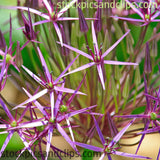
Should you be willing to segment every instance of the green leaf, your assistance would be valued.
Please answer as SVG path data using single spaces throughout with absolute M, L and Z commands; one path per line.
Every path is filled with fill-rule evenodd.
M 143 107 L 139 107 L 133 110 L 131 114 L 139 114 L 144 113 L 146 106 L 141 106 Z

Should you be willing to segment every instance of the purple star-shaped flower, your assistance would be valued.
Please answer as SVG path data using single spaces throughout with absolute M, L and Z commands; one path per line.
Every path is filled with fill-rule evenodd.
M 118 147 L 116 146 L 117 142 L 118 142 L 129 127 L 131 126 L 135 119 L 134 119 L 130 122 L 115 136 L 110 143 L 106 143 L 102 133 L 96 120 L 94 116 L 93 115 L 95 126 L 103 146 L 103 148 L 94 146 L 93 145 L 83 144 L 84 143 L 75 142 L 75 144 L 83 148 L 84 148 L 95 151 L 96 152 L 101 152 L 103 153 L 99 159 L 100 160 L 104 159 L 104 158 L 107 154 L 108 159 L 111 160 L 112 160 L 111 155 L 111 154 L 115 154 L 116 155 L 128 157 L 135 158 L 150 159 L 149 157 L 146 157 L 138 155 L 126 153 L 124 153 L 116 150 L 120 147 Z
M 111 17 L 120 19 L 121 20 L 129 21 L 130 22 L 134 22 L 143 23 L 143 26 L 149 24 L 151 22 L 159 22 L 160 20 L 160 19 L 156 19 L 160 14 L 159 7 L 160 9 L 160 6 L 156 7 L 151 5 L 155 4 L 151 1 L 146 2 L 146 4 L 147 2 L 149 7 L 143 7 L 143 4 L 135 2 L 134 3 L 134 4 L 128 0 L 125 0 L 126 2 L 134 12 L 138 14 L 141 18 L 142 19 L 138 19 L 123 17 L 111 16 Z M 146 1 L 142 2 L 143 3 Z M 156 8 L 151 8 L 154 7 Z
M 66 47 L 71 50 L 87 58 L 94 62 L 91 62 L 75 69 L 64 75 L 65 76 L 69 74 L 77 72 L 93 66 L 96 65 L 98 73 L 103 89 L 105 90 L 105 85 L 104 78 L 103 74 L 102 67 L 104 64 L 123 65 L 139 65 L 136 63 L 126 62 L 114 61 L 108 60 L 104 60 L 105 56 L 106 56 L 116 47 L 129 32 L 129 31 L 126 33 L 116 42 L 104 53 L 102 55 L 102 48 L 99 49 L 98 46 L 97 40 L 96 36 L 93 21 L 92 23 L 92 35 L 94 47 L 94 54 L 91 49 L 90 52 L 91 55 L 89 55 L 86 53 L 80 50 L 70 46 L 66 44 L 63 44 L 64 47 Z

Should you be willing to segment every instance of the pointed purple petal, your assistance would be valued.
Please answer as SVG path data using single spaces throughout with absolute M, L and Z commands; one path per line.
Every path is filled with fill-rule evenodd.
M 43 0 L 43 2 L 45 6 L 49 13 L 50 14 L 52 14 L 52 9 L 50 5 L 47 0 Z
M 48 89 L 45 89 L 43 90 L 38 93 L 34 95 L 30 98 L 28 99 L 24 102 L 13 108 L 13 110 L 18 108 L 26 104 L 35 100 L 39 98 L 48 92 Z
M 84 112 L 88 110 L 90 110 L 98 105 L 94 105 L 92 106 L 78 110 L 72 112 L 68 114 L 68 117 L 72 117 L 73 116 Z
M 79 56 L 80 55 L 76 56 L 73 60 L 65 69 L 54 82 L 57 83 L 60 79 L 61 78 L 63 77 L 66 72 L 71 66 L 74 62 Z
M 112 160 L 111 155 L 109 154 L 107 154 L 108 160 Z
M 105 89 L 105 84 L 102 70 L 101 64 L 97 64 L 97 69 L 100 80 L 103 88 L 104 91 Z
M 22 123 L 16 127 L 11 128 L 10 130 L 12 130 L 22 128 L 30 128 L 42 126 L 48 124 L 48 120 L 44 121 L 37 119 L 36 121 L 30 122 L 26 122 Z
M 133 115 L 121 115 L 123 116 L 119 115 L 115 116 L 116 117 L 129 118 L 149 118 L 151 116 L 149 115 L 139 114 L 135 114 Z
M 24 136 L 20 130 L 18 133 L 26 148 L 33 157 L 35 160 L 37 160 L 37 159 L 34 154 L 29 145 L 29 144 L 26 140 Z M 20 152 L 20 155 L 16 158 L 20 158 L 19 157 L 23 152 L 24 151 Z
M 73 142 L 75 142 L 75 140 L 72 129 L 70 122 L 68 118 L 66 118 L 66 120 L 69 130 L 71 137 Z M 75 147 L 76 147 L 76 146 L 75 145 Z
M 71 146 L 78 154 L 79 152 L 73 143 L 70 138 L 64 130 L 60 125 L 60 124 L 57 123 L 57 129 L 59 132 L 64 138 Z
M 42 115 L 46 115 L 46 112 L 44 111 L 44 107 L 42 107 L 40 103 L 38 101 L 34 101 L 34 103 L 39 110 L 44 114 Z M 32 96 L 24 87 L 23 89 L 29 98 L 33 97 Z
M 69 93 L 74 93 L 76 91 L 68 88 L 67 88 L 55 86 L 54 89 L 57 91 Z M 79 91 L 75 94 L 85 95 L 86 95 L 86 94 Z
M 113 139 L 108 146 L 109 147 L 110 147 L 117 143 L 126 131 L 132 124 L 135 120 L 135 118 L 125 126 Z
M 125 0 L 133 10 L 134 11 L 143 19 L 144 17 L 144 15 L 135 7 L 136 6 L 132 4 L 132 3 L 127 0 Z
M 10 131 L 5 141 L 2 146 L 1 150 L 0 151 L 0 156 L 1 158 L 2 154 L 4 151 L 10 140 L 13 135 L 14 131 Z
M 49 159 L 48 158 L 48 156 L 50 149 L 51 143 L 53 132 L 53 125 L 51 125 L 48 130 L 48 135 L 46 139 L 47 140 L 46 149 L 46 155 L 45 160 Z
M 92 33 L 93 43 L 95 46 L 95 54 L 96 52 L 99 57 L 99 50 L 97 42 L 97 40 L 95 32 L 93 20 L 92 22 Z
M 157 160 L 159 160 L 160 156 L 160 147 L 159 150 L 157 157 Z
M 88 68 L 96 64 L 95 62 L 91 62 L 91 63 L 86 64 L 71 71 L 63 76 L 63 77 L 70 74 L 83 70 Z
M 60 10 L 57 16 L 58 18 L 71 7 L 73 6 L 76 1 L 77 3 L 77 0 L 72 0 L 71 2 L 67 4 L 64 8 Z
M 72 17 L 74 18 L 70 17 L 60 17 L 60 19 L 59 17 L 57 21 L 62 21 L 75 20 L 79 20 L 79 18 Z
M 110 17 L 114 18 L 127 21 L 134 22 L 140 22 L 145 23 L 145 20 L 139 19 L 130 18 L 126 17 L 128 18 L 124 17 L 112 16 Z
M 136 154 L 137 154 L 143 140 L 145 136 L 145 133 L 143 133 L 141 137 L 140 141 L 136 150 Z M 148 120 L 145 125 L 144 131 L 146 131 L 148 129 L 150 122 L 149 120 Z
M 134 154 L 127 153 L 116 151 L 114 152 L 113 153 L 113 154 L 121 156 L 129 157 L 133 158 L 146 159 L 152 159 L 148 157 L 147 157 Z
M 107 64 L 120 65 L 139 65 L 137 63 L 127 62 L 114 61 L 108 60 L 104 60 L 104 63 Z
M 91 117 L 93 117 L 96 128 L 97 131 L 101 141 L 103 145 L 105 144 L 105 140 L 101 131 L 101 129 L 100 129 L 98 124 L 94 116 Z
M 33 73 L 27 68 L 26 67 L 22 65 L 22 67 L 34 80 L 41 85 L 44 85 L 43 81 Z
M 11 15 L 10 16 L 10 33 L 9 44 L 11 47 L 12 43 L 12 28 Z
M 128 31 L 118 40 L 108 49 L 107 50 L 104 54 L 103 52 L 102 58 L 103 58 L 115 48 L 122 40 L 126 35 L 127 37 L 127 35 L 130 31 L 131 30 Z
M 50 92 L 50 96 L 51 110 L 51 118 L 54 119 L 54 92 L 52 91 Z
M 2 66 L 0 74 L 0 83 L 2 83 L 2 79 L 3 80 L 6 68 L 6 59 L 7 49 L 7 45 L 5 51 L 4 55 L 4 59 L 2 63 Z M 1 88 L 0 87 L 0 89 L 1 89 Z
M 57 34 L 60 41 L 61 46 L 63 46 L 63 44 L 62 35 L 57 23 L 54 22 L 53 24 L 55 28 Z
M 98 152 L 103 152 L 103 148 L 98 147 L 86 144 L 77 142 L 75 142 L 75 144 L 83 148 L 84 148 Z
M 0 124 L 0 129 L 8 128 L 10 126 L 5 124 Z
M 12 115 L 8 108 L 0 98 L 0 103 L 2 107 L 11 121 L 15 120 Z
M 55 103 L 54 116 L 56 117 L 57 114 L 59 110 L 60 105 L 62 98 L 62 96 L 63 92 L 60 92 L 57 97 L 56 103 Z M 63 82 L 62 87 L 64 87 L 64 83 Z
M 66 103 L 66 104 L 68 107 L 74 98 L 76 94 L 80 88 L 86 76 L 86 74 L 85 74 L 82 80 L 77 88 L 73 94 L 68 100 Z
M 75 48 L 63 43 L 63 47 L 64 46 L 69 49 L 84 56 L 85 57 L 91 60 L 93 60 L 92 56 L 91 56 L 84 52 L 80 50 Z M 59 42 L 56 43 L 61 44 Z
M 42 17 L 48 20 L 50 20 L 50 17 L 47 15 L 37 10 L 30 8 L 29 7 L 29 11 Z M 7 6 L 8 9 L 18 9 L 28 11 L 28 7 L 17 6 L 13 6 L 9 7 Z
M 35 26 L 41 24 L 50 22 L 50 20 L 41 20 L 43 21 L 39 21 L 32 24 L 32 26 Z M 16 30 L 24 29 L 26 27 L 22 26 L 24 27 L 17 28 Z
M 156 132 L 160 131 L 160 126 L 150 129 L 137 133 L 139 135 L 140 134 L 144 134 Z
M 65 117 L 67 117 L 68 118 L 73 116 L 84 112 L 93 108 L 97 106 L 98 105 L 93 105 L 95 106 L 92 106 L 78 110 L 72 112 L 65 115 Z M 64 116 L 61 116 L 57 118 L 58 121 L 62 121 L 60 120 L 64 119 Z
M 44 72 L 49 83 L 50 81 L 51 83 L 52 77 L 51 79 L 51 75 L 49 71 L 46 63 L 40 50 L 38 46 L 37 48 L 38 52 L 40 57 L 42 66 L 44 70 Z

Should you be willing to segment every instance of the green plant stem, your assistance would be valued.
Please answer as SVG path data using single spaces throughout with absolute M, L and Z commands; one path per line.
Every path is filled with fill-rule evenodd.
M 118 113 L 118 107 L 117 98 L 118 97 L 114 96 L 115 108 L 115 112 Z
M 119 91 L 118 92 L 119 102 L 120 104 L 121 98 L 121 87 L 120 80 L 118 80 Z
M 122 110 L 124 110 L 127 103 L 127 99 L 129 98 L 125 98 L 124 101 L 122 108 Z

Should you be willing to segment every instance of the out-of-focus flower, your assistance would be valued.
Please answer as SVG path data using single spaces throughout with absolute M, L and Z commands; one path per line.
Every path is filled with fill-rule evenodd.
M 125 17 L 112 16 L 110 17 L 118 18 L 118 19 L 127 21 L 132 22 L 137 22 L 139 25 L 139 23 L 143 23 L 143 25 L 146 25 L 150 23 L 151 22 L 159 22 L 160 20 L 160 19 L 156 19 L 159 15 L 160 14 L 159 7 L 158 5 L 158 7 L 152 6 L 152 3 L 154 2 L 150 1 L 147 0 L 148 4 L 149 7 L 141 7 L 145 5 L 142 4 L 137 2 L 134 2 L 134 4 L 128 0 L 125 0 L 126 2 L 133 11 L 138 14 L 141 18 L 142 19 L 137 19 Z M 143 5 L 141 6 L 138 5 Z M 144 3 L 143 1 L 142 3 Z

